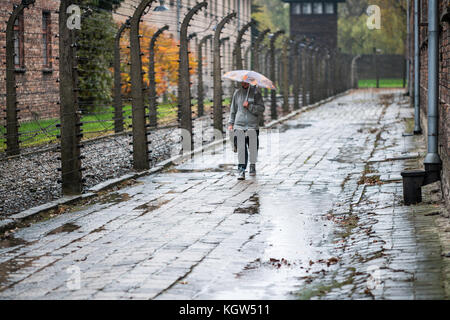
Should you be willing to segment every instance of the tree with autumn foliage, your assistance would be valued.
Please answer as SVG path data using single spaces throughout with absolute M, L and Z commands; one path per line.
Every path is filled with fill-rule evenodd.
M 173 93 L 178 85 L 179 51 L 179 42 L 175 40 L 172 34 L 168 32 L 163 32 L 158 38 L 155 45 L 155 73 L 156 91 L 158 96 L 167 95 L 172 101 L 176 101 L 176 97 Z M 157 28 L 143 23 L 140 27 L 140 35 L 143 35 L 140 39 L 141 52 L 143 53 L 142 60 L 142 68 L 145 73 L 143 77 L 144 86 L 149 86 L 149 52 L 150 42 L 153 35 L 157 30 Z M 129 94 L 131 90 L 130 80 L 130 67 L 128 63 L 130 60 L 129 39 L 129 34 L 126 32 L 121 40 L 121 47 L 123 59 L 121 61 L 121 69 L 124 82 L 122 89 L 125 94 Z M 197 63 L 192 53 L 189 55 L 190 71 L 191 75 L 195 74 Z
M 398 54 L 403 54 L 405 49 L 406 27 L 406 0 L 347 0 L 343 3 L 339 4 L 339 27 L 338 31 L 339 45 L 344 52 L 355 54 L 371 54 L 374 47 L 381 49 L 383 53 Z M 370 30 L 367 26 L 367 8 L 371 5 L 376 5 L 380 7 L 381 11 L 381 30 Z

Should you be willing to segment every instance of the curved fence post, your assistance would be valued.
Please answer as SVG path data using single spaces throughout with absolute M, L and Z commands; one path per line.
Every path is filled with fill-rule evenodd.
M 190 133 L 190 141 L 185 141 L 183 137 L 183 151 L 193 150 L 192 117 L 192 108 L 190 90 L 189 60 L 188 39 L 187 33 L 189 24 L 194 15 L 198 13 L 203 8 L 207 8 L 208 3 L 205 1 L 195 5 L 192 9 L 190 9 L 184 18 L 180 30 L 179 68 L 178 81 L 178 96 L 179 120 L 180 128 Z
M 293 72 L 293 85 L 294 107 L 293 105 L 294 110 L 298 110 L 300 107 L 299 99 L 300 89 L 300 78 L 302 74 L 300 59 L 300 55 L 299 50 L 300 41 L 298 40 L 294 40 L 293 44 L 292 57 L 293 64 L 292 68 Z
M 283 30 L 279 30 L 273 34 L 270 40 L 270 77 L 272 81 L 276 81 L 275 58 L 275 42 L 279 36 L 285 33 L 285 31 Z M 276 94 L 276 90 L 271 89 L 271 118 L 273 119 L 277 119 L 277 109 Z
M 198 88 L 198 100 L 197 105 L 198 103 L 198 116 L 200 117 L 204 115 L 204 101 L 205 97 L 204 96 L 203 75 L 203 45 L 205 45 L 208 40 L 212 38 L 212 34 L 210 34 L 205 36 L 199 41 L 197 49 L 198 71 L 197 69 L 198 75 L 198 84 L 197 82 Z
M 17 108 L 16 83 L 15 75 L 14 52 L 14 24 L 19 15 L 30 5 L 35 3 L 35 0 L 24 0 L 19 4 L 14 6 L 14 8 L 7 22 L 6 33 L 6 110 L 6 152 L 8 156 L 20 154 L 19 135 L 19 126 L 17 114 L 19 110 Z
M 157 101 L 156 103 L 157 97 L 156 87 L 155 72 L 155 45 L 158 38 L 164 31 L 169 29 L 169 25 L 165 25 L 158 29 L 153 35 L 150 41 L 149 48 L 149 68 L 148 72 L 149 82 L 149 123 L 150 127 L 157 127 Z
M 358 88 L 359 85 L 358 84 L 357 62 L 361 57 L 361 55 L 356 55 L 356 56 L 352 58 L 351 69 L 351 75 L 352 81 L 351 79 L 352 88 Z
M 314 102 L 314 83 L 315 79 L 314 72 L 314 52 L 315 46 L 314 48 L 313 43 L 312 42 L 308 48 L 308 59 L 307 63 L 308 67 L 308 74 L 309 76 L 307 81 L 308 95 L 308 104 L 313 104 Z
M 307 38 L 305 38 L 300 44 L 300 62 L 302 71 L 301 76 L 301 106 L 303 107 L 307 105 L 307 98 L 306 94 L 307 90 L 307 73 L 308 69 L 307 62 Z
M 145 9 L 151 6 L 151 3 L 156 0 L 142 0 L 134 12 L 130 20 L 130 56 L 131 70 L 130 74 L 131 78 L 132 117 L 133 141 L 133 168 L 137 170 L 145 170 L 149 168 L 148 143 L 146 128 L 146 118 L 144 102 L 143 76 L 141 56 L 143 55 L 140 49 L 139 24 Z
M 124 130 L 123 119 L 122 96 L 121 85 L 122 87 L 121 78 L 120 51 L 120 40 L 123 33 L 126 28 L 129 28 L 129 20 L 121 25 L 117 32 L 115 37 L 114 56 L 113 68 L 114 70 L 114 98 L 113 102 L 114 114 L 114 130 L 116 134 Z
M 270 75 L 270 71 L 271 65 L 270 60 L 271 52 L 269 47 L 265 46 L 263 47 L 265 50 L 265 55 L 263 56 L 264 60 L 265 75 L 271 76 Z M 265 97 L 268 97 L 269 95 L 269 89 L 265 89 Z M 273 81 L 275 81 L 275 79 L 270 79 Z
M 214 52 L 213 69 L 214 97 L 213 113 L 214 115 L 213 123 L 214 129 L 223 133 L 223 126 L 222 93 L 221 65 L 220 52 L 220 46 L 221 42 L 220 35 L 225 24 L 231 21 L 236 16 L 236 12 L 232 12 L 223 18 L 219 23 L 216 28 L 214 35 L 214 41 L 213 48 Z
M 234 50 L 235 52 L 236 69 L 238 70 L 242 70 L 243 68 L 241 45 L 242 45 L 242 39 L 245 33 L 250 27 L 255 25 L 256 24 L 254 20 L 252 20 L 246 24 L 239 30 L 235 44 Z
M 290 39 L 286 38 L 283 43 L 282 56 L 281 60 L 282 67 L 281 82 L 283 89 L 283 111 L 285 114 L 289 112 L 289 95 L 290 91 L 289 78 L 289 53 Z
M 316 88 L 317 86 L 316 102 L 317 102 L 322 100 L 323 92 L 323 74 L 324 62 L 322 53 L 323 47 L 319 46 L 316 51 L 317 77 L 317 81 Z
M 62 191 L 64 195 L 72 195 L 82 193 L 82 176 L 81 172 L 80 141 L 81 136 L 80 129 L 80 115 L 77 103 L 77 77 L 76 52 L 77 48 L 76 37 L 76 29 L 70 30 L 66 24 L 69 13 L 68 8 L 77 1 L 72 0 L 61 0 L 59 10 L 59 74 L 60 80 L 59 93 L 60 97 L 61 143 L 61 155 Z
M 270 29 L 266 29 L 261 32 L 260 32 L 255 41 L 254 46 L 252 53 L 252 69 L 258 72 L 262 73 L 262 69 L 260 63 L 260 58 L 261 58 L 259 54 L 260 50 L 260 45 L 261 45 L 263 41 L 265 36 L 270 32 Z
M 249 58 L 249 54 L 252 47 L 251 43 L 246 49 L 244 55 L 244 59 L 245 63 L 244 65 L 245 69 L 250 70 L 250 62 L 251 62 Z
M 336 93 L 336 52 L 334 48 L 330 53 L 330 58 L 331 62 L 330 69 L 331 76 L 330 74 L 331 83 L 330 90 L 332 95 L 334 96 Z

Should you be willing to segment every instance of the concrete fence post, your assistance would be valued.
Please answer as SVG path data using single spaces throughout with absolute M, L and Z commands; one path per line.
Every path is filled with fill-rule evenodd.
M 300 63 L 302 71 L 301 76 L 301 99 L 302 97 L 301 103 L 302 107 L 306 106 L 307 104 L 307 73 L 308 69 L 307 62 L 307 45 L 306 38 L 300 45 Z
M 252 53 L 252 69 L 255 71 L 262 73 L 263 70 L 261 64 L 261 58 L 260 54 L 261 50 L 260 49 L 265 37 L 270 31 L 270 29 L 265 29 L 259 33 L 254 43 Z
M 14 8 L 7 22 L 6 33 L 6 110 L 6 154 L 9 156 L 20 154 L 19 135 L 19 130 L 17 100 L 15 72 L 14 53 L 14 25 L 20 14 L 30 5 L 36 2 L 33 0 L 24 0 L 19 4 L 14 6 Z
M 289 65 L 289 59 L 290 43 L 290 39 L 286 37 L 286 38 L 283 42 L 282 57 L 281 61 L 282 65 L 281 83 L 283 88 L 283 104 L 282 109 L 283 107 L 283 113 L 287 114 L 289 111 L 289 96 L 290 94 L 289 75 L 290 70 Z
M 358 88 L 359 84 L 358 83 L 358 75 L 357 62 L 361 57 L 361 55 L 358 55 L 352 58 L 351 69 L 351 82 L 352 88 Z
M 206 43 L 206 42 L 212 38 L 212 34 L 210 34 L 205 36 L 200 40 L 198 44 L 197 50 L 198 70 L 197 68 L 198 76 L 198 84 L 197 82 L 198 88 L 198 103 L 197 101 L 198 107 L 198 116 L 200 117 L 204 115 L 204 102 L 205 98 L 204 94 L 203 77 L 203 47 Z
M 222 98 L 222 77 L 220 49 L 221 45 L 221 39 L 220 37 L 223 27 L 228 23 L 234 18 L 236 17 L 236 12 L 232 12 L 226 16 L 220 21 L 216 27 L 213 40 L 213 51 L 214 55 L 213 64 L 213 81 L 214 85 L 213 102 L 213 125 L 215 130 L 223 133 L 223 121 Z
M 373 66 L 375 74 L 376 82 L 376 88 L 378 88 L 380 87 L 379 80 L 378 63 L 377 62 L 377 49 L 375 48 L 373 48 Z
M 249 56 L 250 51 L 252 47 L 251 43 L 246 49 L 244 55 L 244 62 L 245 62 L 244 66 L 246 70 L 250 70 L 251 62 Z
M 114 75 L 114 95 L 113 99 L 114 117 L 114 129 L 115 133 L 123 132 L 124 128 L 123 116 L 122 97 L 122 89 L 121 91 L 122 84 L 121 73 L 120 50 L 120 43 L 121 37 L 125 29 L 129 27 L 129 20 L 128 20 L 120 26 L 117 32 L 115 37 L 114 50 L 114 59 L 113 63 Z
M 149 100 L 149 125 L 154 128 L 158 126 L 157 115 L 157 94 L 156 90 L 155 67 L 155 45 L 158 38 L 164 31 L 169 30 L 169 25 L 165 25 L 158 29 L 153 35 L 150 41 L 149 48 L 149 68 L 148 72 L 149 84 L 148 96 Z
M 285 33 L 284 29 L 279 31 L 275 32 L 270 39 L 270 77 L 272 81 L 276 81 L 275 57 L 275 43 L 278 37 Z M 276 94 L 276 90 L 270 90 L 271 94 L 271 117 L 273 120 L 277 119 L 277 107 Z
M 293 106 L 294 110 L 298 110 L 300 107 L 299 94 L 300 96 L 300 78 L 302 74 L 300 59 L 300 55 L 299 50 L 300 41 L 296 40 L 293 42 L 293 46 L 291 51 L 292 53 L 292 58 L 293 66 L 292 64 L 293 77 L 292 82 L 293 80 L 293 92 L 294 102 L 293 100 L 294 105 Z
M 142 0 L 134 12 L 130 20 L 130 56 L 131 70 L 130 74 L 131 78 L 132 119 L 133 139 L 133 168 L 137 170 L 144 170 L 149 169 L 148 144 L 146 125 L 146 115 L 144 101 L 143 74 L 141 57 L 143 54 L 140 49 L 140 44 L 139 27 L 140 21 L 145 9 L 151 6 L 151 3 L 156 0 Z
M 315 71 L 315 64 L 314 57 L 315 59 L 314 51 L 315 47 L 310 46 L 308 52 L 308 62 L 307 62 L 309 70 L 308 75 L 309 73 L 309 77 L 307 85 L 308 87 L 308 104 L 313 104 L 314 102 L 314 95 Z
M 184 18 L 180 28 L 179 64 L 178 85 L 178 99 L 180 128 L 190 134 L 190 150 L 193 150 L 193 136 L 192 113 L 192 108 L 190 90 L 190 75 L 188 41 L 188 30 L 189 24 L 194 16 L 196 14 L 203 8 L 207 8 L 208 4 L 206 1 L 198 3 L 191 9 L 188 12 Z M 187 146 L 188 142 L 183 141 L 183 145 Z
M 80 114 L 78 106 L 77 88 L 78 76 L 76 59 L 77 45 L 76 29 L 69 29 L 67 26 L 67 20 L 68 16 L 67 9 L 70 5 L 77 3 L 73 0 L 61 0 L 59 10 L 59 71 L 60 83 L 59 87 L 60 103 L 61 156 L 62 192 L 65 195 L 74 195 L 82 193 L 82 179 L 81 168 L 80 145 L 81 131 Z
M 238 70 L 242 70 L 243 68 L 241 45 L 242 45 L 242 39 L 245 33 L 250 27 L 255 25 L 257 23 L 253 20 L 252 20 L 246 24 L 239 30 L 235 44 L 234 48 L 235 56 L 236 69 Z

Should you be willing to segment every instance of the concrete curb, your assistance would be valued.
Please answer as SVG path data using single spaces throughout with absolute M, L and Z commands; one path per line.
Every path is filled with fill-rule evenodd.
M 81 195 L 71 196 L 65 196 L 56 200 L 26 210 L 8 217 L 7 219 L 0 220 L 0 232 L 13 228 L 20 222 L 46 211 L 57 208 L 61 205 L 66 205 L 82 199 L 91 198 L 97 196 L 99 192 L 117 185 L 125 181 L 156 173 L 161 171 L 166 168 L 181 162 L 198 154 L 222 144 L 226 142 L 227 138 L 224 138 L 200 147 L 188 153 L 172 157 L 157 164 L 151 169 L 140 172 L 127 174 L 117 178 L 107 180 L 87 190 L 87 193 Z M 330 97 L 316 103 L 294 111 L 287 115 L 271 122 L 264 126 L 265 130 L 290 119 L 306 111 L 311 110 L 349 93 L 351 89 L 334 96 Z

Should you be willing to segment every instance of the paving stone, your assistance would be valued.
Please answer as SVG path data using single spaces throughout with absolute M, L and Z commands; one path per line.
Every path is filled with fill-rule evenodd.
M 438 235 L 436 223 L 444 224 L 439 216 L 424 216 L 437 208 L 430 204 L 402 207 L 402 184 L 398 174 L 413 163 L 420 145 L 413 139 L 402 139 L 405 123 L 396 119 L 412 117 L 413 109 L 401 107 L 406 103 L 400 90 L 386 90 L 381 92 L 357 91 L 303 113 L 290 120 L 278 131 L 261 130 L 261 147 L 257 167 L 258 175 L 241 182 L 237 181 L 233 165 L 237 160 L 231 150 L 218 148 L 215 153 L 211 149 L 169 170 L 138 178 L 140 184 L 122 189 L 110 196 L 119 199 L 106 203 L 94 203 L 85 208 L 18 230 L 15 236 L 25 242 L 0 250 L 0 266 L 7 276 L 0 283 L 0 298 L 5 299 L 248 299 L 440 299 L 448 297 L 448 278 L 450 263 L 441 254 L 442 250 L 450 251 L 450 244 L 441 248 L 443 236 Z M 67 282 L 73 274 L 67 272 L 70 267 L 80 270 L 81 286 L 80 290 L 68 290 Z M 378 101 L 385 94 L 392 94 L 390 104 L 383 106 Z M 376 141 L 378 128 L 384 128 L 380 139 Z M 266 144 L 275 139 L 280 141 L 280 146 Z M 69 230 L 70 223 L 77 226 L 77 230 Z M 307 128 L 297 124 L 311 124 Z

